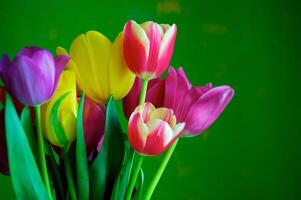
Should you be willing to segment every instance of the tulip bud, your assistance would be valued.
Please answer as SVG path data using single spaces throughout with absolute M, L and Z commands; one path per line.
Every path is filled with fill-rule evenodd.
M 164 72 L 169 65 L 173 52 L 177 29 L 175 23 L 171 26 L 166 24 L 160 25 L 156 23 L 149 21 L 140 25 L 132 20 L 127 22 L 124 28 L 124 54 L 126 62 L 132 72 L 133 72 L 138 76 L 143 79 L 147 79 L 149 80 L 159 76 Z
M 26 47 L 21 50 L 11 63 L 7 55 L 4 55 L 0 63 L 0 75 L 4 82 L 6 89 L 18 100 L 23 104 L 31 106 L 41 104 L 50 99 L 54 92 L 56 88 L 62 71 L 66 64 L 69 60 L 69 56 L 63 56 L 53 57 L 49 51 L 45 50 L 35 47 Z
M 155 108 L 151 103 L 146 103 L 143 105 L 139 105 L 132 114 L 129 121 L 128 130 L 128 135 L 129 141 L 134 149 L 140 154 L 149 155 L 157 155 L 163 152 L 180 136 L 184 129 L 185 123 L 176 124 L 176 118 L 172 110 L 163 107 L 159 108 Z

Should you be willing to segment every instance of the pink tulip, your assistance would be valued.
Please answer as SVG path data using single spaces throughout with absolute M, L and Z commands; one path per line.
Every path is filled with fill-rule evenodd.
M 124 30 L 124 39 L 123 43 L 124 49 L 124 54 L 125 60 L 131 71 L 141 78 L 150 80 L 161 75 L 166 69 L 169 65 L 173 52 L 177 29 L 175 23 L 171 26 L 166 24 L 160 25 L 156 23 L 150 21 L 139 25 L 135 21 L 131 20 L 126 23 Z
M 167 77 L 163 80 L 159 78 L 149 81 L 151 82 L 147 90 L 146 100 L 152 103 L 157 107 L 164 107 L 173 109 L 175 115 L 177 119 L 177 121 L 186 123 L 184 133 L 183 135 L 189 136 L 198 135 L 207 129 L 219 116 L 231 100 L 234 94 L 234 92 L 232 88 L 228 86 L 213 87 L 212 84 L 208 84 L 202 87 L 192 86 L 181 67 L 176 71 L 174 68 L 170 67 Z M 141 85 L 141 81 L 137 79 L 131 91 L 125 98 L 123 102 L 123 108 L 127 118 L 137 104 L 139 95 L 136 91 L 140 91 Z
M 181 123 L 177 124 L 175 115 L 174 115 L 172 110 L 164 107 L 159 108 L 155 108 L 151 103 L 145 103 L 144 105 L 140 105 L 135 109 L 130 118 L 128 128 L 128 135 L 129 141 L 134 149 L 140 154 L 149 155 L 157 155 L 163 152 L 180 136 L 184 129 L 185 123 Z

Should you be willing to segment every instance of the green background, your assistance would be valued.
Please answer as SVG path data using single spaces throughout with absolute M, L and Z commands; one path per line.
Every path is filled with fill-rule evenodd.
M 176 67 L 183 66 L 193 84 L 200 85 L 211 82 L 215 85 L 227 84 L 232 86 L 236 93 L 232 101 L 218 120 L 202 135 L 181 140 L 154 195 L 154 199 L 204 199 L 208 200 L 221 199 L 301 199 L 301 161 L 300 100 L 301 30 L 299 13 L 301 9 L 300 1 L 278 0 L 237 0 L 219 1 L 215 0 L 143 1 L 86 1 L 81 2 L 57 0 L 47 1 L 8 1 L 0 1 L 0 53 L 8 52 L 11 57 L 23 46 L 32 44 L 53 50 L 59 45 L 69 48 L 72 41 L 76 36 L 89 30 L 98 30 L 113 40 L 128 19 L 134 19 L 140 23 L 149 20 L 165 23 L 176 23 L 178 27 L 178 36 L 171 64 Z M 0 175 L 0 199 L 15 199 L 10 179 Z M 148 181 L 159 163 L 160 158 L 151 158 L 144 163 L 146 178 Z

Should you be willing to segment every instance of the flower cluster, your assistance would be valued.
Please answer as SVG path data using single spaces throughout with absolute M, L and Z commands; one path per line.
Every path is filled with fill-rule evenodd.
M 150 199 L 169 158 L 176 146 L 179 137 L 188 137 L 200 134 L 210 127 L 223 111 L 234 95 L 233 89 L 229 86 L 213 87 L 211 83 L 204 86 L 192 86 L 181 66 L 177 70 L 170 65 L 176 39 L 177 25 L 160 24 L 150 21 L 140 24 L 132 20 L 126 23 L 123 30 L 113 42 L 97 31 L 89 31 L 74 38 L 69 51 L 61 47 L 57 47 L 55 57 L 50 51 L 33 46 L 22 48 L 12 61 L 5 54 L 0 61 L 0 74 L 3 84 L 0 89 L 0 172 L 6 175 L 11 175 L 17 198 L 24 199 L 107 199 Z M 167 150 L 167 154 L 149 187 L 143 186 L 143 182 L 136 183 L 142 172 L 142 162 L 145 157 L 158 155 Z M 127 133 L 124 133 L 119 119 L 123 116 L 118 114 L 115 107 L 115 101 L 121 101 L 124 114 L 128 120 Z M 20 161 L 24 163 L 24 169 L 17 168 Z M 167 69 L 167 77 L 160 77 Z

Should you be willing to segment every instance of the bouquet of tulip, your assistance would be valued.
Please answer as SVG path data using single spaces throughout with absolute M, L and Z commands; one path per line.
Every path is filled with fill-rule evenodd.
M 128 21 L 113 43 L 100 33 L 95 31 L 90 31 L 75 38 L 68 53 L 63 47 L 57 47 L 57 56 L 54 56 L 47 50 L 36 47 L 24 47 L 12 61 L 7 55 L 3 56 L 0 62 L 1 89 L 0 120 L 0 169 L 3 174 L 10 175 L 17 199 L 79 199 L 83 200 L 94 199 L 150 199 L 161 176 L 180 138 L 195 136 L 207 129 L 219 116 L 231 99 L 234 93 L 232 88 L 228 86 L 213 87 L 210 83 L 202 87 L 192 86 L 181 67 L 177 69 L 168 66 L 173 52 L 177 29 L 176 25 L 158 24 L 150 21 L 139 25 L 134 21 Z M 165 152 L 165 156 L 156 173 L 149 175 L 154 179 L 148 184 L 144 184 L 144 177 L 142 165 L 143 159 Z M 159 77 L 169 68 L 165 78 Z M 127 122 L 127 126 L 123 127 L 120 119 Z M 118 111 L 116 102 L 123 106 Z

